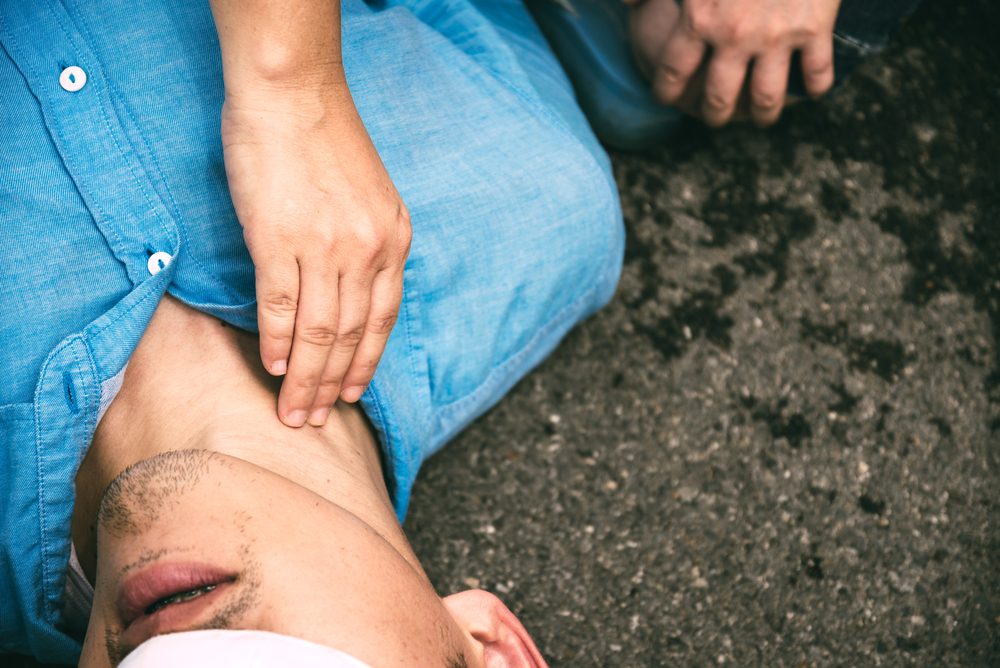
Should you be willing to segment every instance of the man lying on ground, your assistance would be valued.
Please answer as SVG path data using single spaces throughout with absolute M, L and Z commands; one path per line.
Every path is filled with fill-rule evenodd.
M 208 3 L 146 0 L 134 3 L 5 3 L 0 10 L 0 125 L 7 130 L 0 149 L 0 366 L 6 374 L 0 390 L 0 487 L 0 648 L 62 664 L 81 659 L 84 666 L 114 665 L 149 636 L 203 628 L 265 629 L 334 647 L 376 666 L 536 665 L 542 660 L 515 618 L 496 599 L 476 591 L 442 601 L 433 591 L 399 528 L 420 463 L 495 402 L 579 321 L 611 298 L 622 264 L 623 228 L 609 163 L 573 99 L 572 90 L 532 20 L 518 1 L 343 2 L 339 18 L 324 1 L 289 12 L 287 3 L 214 3 L 222 51 Z M 407 226 L 393 187 L 413 223 L 404 279 L 396 274 L 409 233 L 389 237 L 399 248 L 376 261 L 367 233 Z M 332 76 L 288 75 L 298 54 Z M 400 303 L 395 328 L 386 312 L 366 323 L 376 301 Z M 339 58 L 324 57 L 323 34 L 339 36 Z M 355 378 L 347 368 L 358 354 L 366 359 Z M 240 22 L 233 12 L 260 13 L 260 20 Z M 255 73 L 232 79 L 232 66 Z
M 0 113 L 7 135 L 0 149 L 0 363 L 9 377 L 0 394 L 5 504 L 0 514 L 0 649 L 32 653 L 44 661 L 74 661 L 85 629 L 84 665 L 113 665 L 149 637 L 194 628 L 261 628 L 335 647 L 375 665 L 533 665 L 542 660 L 521 626 L 498 601 L 480 592 L 437 599 L 399 528 L 420 463 L 492 404 L 551 350 L 570 327 L 610 298 L 621 266 L 622 229 L 611 171 L 546 44 L 518 0 L 343 2 L 343 45 L 337 3 L 214 2 L 221 52 L 207 4 L 148 1 L 120 7 L 9 2 L 0 12 Z M 760 52 L 750 37 L 726 41 L 733 12 L 690 18 L 698 3 L 647 0 L 632 16 L 656 11 L 674 22 L 635 40 L 665 101 L 698 100 L 709 123 L 726 122 L 748 82 L 755 119 L 771 122 L 785 97 L 754 86 L 793 66 L 775 56 L 766 76 L 748 74 L 775 52 L 809 51 L 813 40 L 777 39 Z M 588 106 L 594 126 L 648 147 L 658 132 Z M 807 91 L 820 93 L 830 82 L 828 65 L 805 59 Z M 884 29 L 915 2 L 900 0 L 895 17 L 868 22 Z M 831 35 L 806 31 L 828 51 Z M 858 54 L 866 44 L 841 38 Z

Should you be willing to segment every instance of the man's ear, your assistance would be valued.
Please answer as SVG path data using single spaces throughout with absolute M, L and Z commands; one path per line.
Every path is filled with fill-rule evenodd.
M 455 620 L 471 637 L 482 657 L 484 665 L 490 668 L 548 668 L 546 663 L 525 628 L 499 598 L 483 590 L 468 590 L 444 598 L 443 603 Z

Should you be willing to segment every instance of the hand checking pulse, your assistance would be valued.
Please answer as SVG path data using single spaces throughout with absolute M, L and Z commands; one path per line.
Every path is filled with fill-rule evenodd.
M 410 244 L 409 215 L 361 121 L 348 87 L 340 47 L 340 3 L 327 0 L 298 0 L 292 9 L 284 0 L 210 0 L 221 47 L 225 92 L 221 129 L 225 164 L 231 197 L 255 268 L 261 360 L 271 374 L 284 376 L 276 410 L 280 420 L 290 427 L 322 426 L 337 399 L 356 402 L 372 378 L 397 317 L 402 295 L 403 270 Z
M 840 0 L 684 0 L 681 5 L 674 0 L 624 0 L 633 7 L 632 34 L 638 59 L 650 75 L 655 95 L 663 102 L 700 117 L 709 125 L 721 126 L 733 118 L 735 112 L 745 106 L 755 122 L 763 126 L 775 123 L 785 105 L 790 63 L 794 51 L 800 51 L 806 90 L 815 98 L 829 90 L 834 80 L 832 35 Z
M 270 373 L 284 376 L 278 402 L 278 417 L 289 426 L 322 425 L 335 400 L 357 401 L 372 377 L 396 319 L 402 295 L 403 269 L 409 248 L 410 230 L 408 213 L 367 134 L 348 94 L 305 98 L 287 91 L 257 101 L 228 98 L 223 109 L 222 130 L 225 164 L 232 197 L 256 271 L 261 360 Z

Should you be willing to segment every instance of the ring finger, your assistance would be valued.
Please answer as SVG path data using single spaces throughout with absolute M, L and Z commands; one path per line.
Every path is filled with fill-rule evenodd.
M 788 51 L 770 51 L 760 56 L 755 60 L 751 77 L 751 112 L 754 122 L 761 126 L 771 125 L 778 119 L 784 105 L 787 88 L 790 57 Z
M 336 338 L 339 306 L 337 296 L 338 275 L 336 269 L 329 260 L 323 259 L 310 263 L 303 262 L 300 271 L 300 292 L 288 370 L 281 387 L 278 403 L 278 415 L 287 426 L 300 427 L 305 423 L 332 346 Z

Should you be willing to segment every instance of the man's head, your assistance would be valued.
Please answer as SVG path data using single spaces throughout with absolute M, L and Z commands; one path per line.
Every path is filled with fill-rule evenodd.
M 168 452 L 130 466 L 107 488 L 98 513 L 98 558 L 94 604 L 81 663 L 82 667 L 114 665 L 150 636 L 185 630 L 219 628 L 267 630 L 335 647 L 373 666 L 521 666 L 544 665 L 538 651 L 516 618 L 493 596 L 475 590 L 440 599 L 422 573 L 386 538 L 358 516 L 289 479 L 238 458 L 197 450 Z

